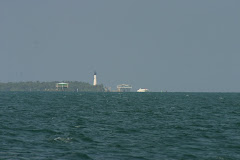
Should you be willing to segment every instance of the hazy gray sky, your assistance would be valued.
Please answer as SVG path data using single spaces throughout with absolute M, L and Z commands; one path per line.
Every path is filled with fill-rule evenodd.
M 94 69 L 98 74 L 98 82 L 115 89 L 117 84 L 127 83 L 132 85 L 134 89 L 143 88 L 148 88 L 153 91 L 167 90 L 172 91 L 240 91 L 240 0 L 201 0 L 197 1 L 189 0 L 65 0 L 20 0 L 0 0 L 0 82 L 15 81 L 51 81 L 74 80 L 92 83 Z

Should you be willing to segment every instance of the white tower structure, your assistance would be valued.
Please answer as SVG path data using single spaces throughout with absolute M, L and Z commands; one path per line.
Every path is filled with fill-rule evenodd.
M 97 85 L 97 81 L 96 72 L 94 72 L 94 80 L 93 85 L 96 86 Z

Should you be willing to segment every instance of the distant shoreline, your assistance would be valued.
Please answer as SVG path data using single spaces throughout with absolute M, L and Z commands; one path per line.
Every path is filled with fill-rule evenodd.
M 94 86 L 90 84 L 85 82 L 73 81 L 64 81 L 64 83 L 68 83 L 69 84 L 68 87 L 58 88 L 56 86 L 57 83 L 62 83 L 59 81 L 46 82 L 42 82 L 36 81 L 37 82 L 29 81 L 27 82 L 0 82 L 0 91 L 43 91 L 50 92 L 48 91 L 55 92 L 59 91 L 78 92 L 104 92 L 105 90 L 103 85 L 102 84 Z

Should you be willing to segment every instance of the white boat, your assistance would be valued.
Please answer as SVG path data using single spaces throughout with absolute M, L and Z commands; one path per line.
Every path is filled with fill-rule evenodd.
M 141 89 L 141 88 L 136 91 L 138 92 L 149 92 L 149 90 L 147 89 Z

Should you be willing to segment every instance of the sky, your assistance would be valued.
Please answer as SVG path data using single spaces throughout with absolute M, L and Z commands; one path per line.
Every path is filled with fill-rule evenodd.
M 203 0 L 199 1 L 189 0 L 93 0 L 20 0 L 0 0 L 0 82 L 39 81 L 81 81 L 93 84 L 93 74 L 96 70 L 98 83 L 111 88 L 115 91 L 117 84 L 131 84 L 134 90 L 141 88 L 147 88 L 151 91 L 196 92 L 240 92 L 240 17 L 240 0 Z

